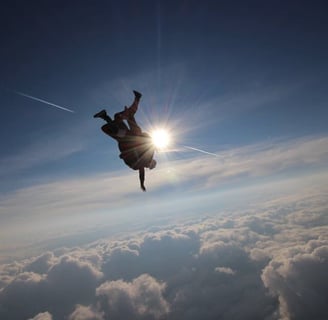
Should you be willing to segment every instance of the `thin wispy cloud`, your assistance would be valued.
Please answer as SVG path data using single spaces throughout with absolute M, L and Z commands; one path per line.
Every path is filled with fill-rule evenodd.
M 324 136 L 322 137 L 310 137 L 272 142 L 265 142 L 225 151 L 219 151 L 216 153 L 217 157 L 206 156 L 198 156 L 187 161 L 179 161 L 168 163 L 166 171 L 164 170 L 160 171 L 160 175 L 155 175 L 156 183 L 170 179 L 170 172 L 176 181 L 184 182 L 193 181 L 208 189 L 227 182 L 240 178 L 239 180 L 271 175 L 276 174 L 297 168 L 309 170 L 314 169 L 314 167 L 326 166 L 328 158 L 328 138 Z
M 208 189 L 214 188 L 221 184 L 231 182 L 241 182 L 246 179 L 272 175 L 298 168 L 308 170 L 320 167 L 325 167 L 328 159 L 328 137 L 311 137 L 302 139 L 284 141 L 269 145 L 265 143 L 253 145 L 218 153 L 218 158 L 214 157 L 201 155 L 185 160 L 174 161 L 160 164 L 154 171 L 147 171 L 146 178 L 150 193 L 162 187 L 174 184 L 180 185 L 189 184 L 190 187 L 184 186 L 191 191 L 196 187 Z M 64 179 L 54 182 L 45 183 L 18 190 L 13 193 L 1 198 L 1 206 L 10 216 L 12 212 L 28 211 L 32 212 L 47 207 L 49 212 L 56 209 L 57 213 L 66 211 L 79 212 L 85 208 L 91 209 L 101 208 L 102 204 L 110 202 L 113 206 L 118 206 L 123 201 L 139 192 L 136 172 L 123 170 L 120 172 L 99 174 L 87 177 Z
M 60 229 L 62 234 L 84 229 L 88 226 L 93 227 L 98 220 L 111 225 L 122 223 L 127 220 L 131 223 L 156 210 L 158 219 L 165 210 L 173 214 L 181 206 L 198 209 L 201 203 L 204 210 L 211 205 L 215 207 L 214 201 L 222 194 L 222 203 L 234 196 L 232 191 L 230 196 L 228 191 L 241 188 L 240 194 L 245 193 L 242 186 L 247 186 L 248 196 L 253 199 L 257 194 L 261 195 L 280 192 L 285 192 L 292 188 L 303 188 L 312 182 L 321 186 L 327 175 L 327 156 L 328 137 L 309 137 L 301 139 L 282 141 L 269 145 L 264 143 L 218 153 L 219 158 L 202 155 L 192 158 L 160 164 L 156 170 L 147 170 L 146 177 L 148 192 L 143 195 L 139 189 L 137 172 L 124 170 L 113 173 L 105 173 L 81 177 L 72 177 L 19 189 L 0 197 L 1 221 L 1 234 L 10 240 L 14 234 L 17 242 L 27 236 L 31 241 L 51 236 L 56 237 Z M 296 169 L 303 175 L 294 181 L 287 181 L 288 173 Z M 282 185 L 275 176 L 282 173 L 286 177 Z M 259 193 L 257 178 L 264 178 Z
M 68 157 L 73 154 L 83 150 L 85 147 L 85 143 L 82 137 L 80 137 L 76 134 L 72 133 L 72 129 L 67 131 L 54 134 L 37 136 L 39 137 L 33 141 L 28 142 L 24 148 L 11 155 L 8 154 L 0 159 L 0 176 L 32 168 L 59 160 Z

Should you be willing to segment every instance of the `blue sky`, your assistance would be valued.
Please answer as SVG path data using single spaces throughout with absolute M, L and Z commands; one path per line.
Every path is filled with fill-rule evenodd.
M 152 195 L 136 194 L 137 202 L 143 197 L 159 197 L 162 191 L 170 197 L 186 197 L 186 191 L 193 185 L 184 180 L 162 181 L 159 186 L 152 185 L 154 179 L 158 179 L 161 168 L 174 168 L 176 161 L 197 161 L 206 164 L 207 156 L 185 149 L 185 145 L 219 154 L 218 161 L 232 150 L 249 146 L 250 151 L 259 143 L 278 150 L 280 143 L 289 143 L 292 149 L 294 139 L 319 139 L 327 136 L 327 76 L 327 49 L 325 16 L 319 1 L 314 4 L 243 2 L 208 2 L 201 4 L 196 1 L 151 1 L 129 2 L 99 1 L 97 5 L 74 1 L 69 3 L 15 2 L 4 7 L 2 21 L 6 28 L 2 28 L 1 75 L 1 180 L 0 187 L 5 199 L 27 189 L 53 183 L 59 184 L 80 179 L 92 179 L 106 175 L 113 175 L 125 198 L 133 197 L 120 179 L 127 175 L 138 192 L 137 175 L 125 167 L 119 158 L 116 144 L 100 132 L 101 121 L 91 118 L 94 113 L 105 106 L 111 115 L 131 102 L 133 88 L 142 91 L 143 97 L 137 118 L 144 130 L 163 125 L 169 128 L 174 138 L 174 152 L 158 156 L 158 169 L 145 177 Z M 70 113 L 15 94 L 13 91 L 19 91 L 74 110 Z M 192 175 L 187 168 L 183 175 Z M 236 185 L 249 182 L 240 180 Z M 112 186 L 108 181 L 108 194 Z M 110 204 L 116 206 L 115 197 Z M 292 171 L 293 163 L 287 169 Z
M 175 146 L 186 145 L 215 152 L 259 142 L 326 134 L 327 44 L 325 40 L 326 28 L 324 13 L 319 3 L 303 5 L 253 2 L 249 3 L 208 2 L 202 5 L 194 1 L 178 2 L 142 1 L 137 4 L 129 2 L 100 2 L 96 5 L 75 2 L 50 4 L 34 2 L 28 5 L 20 2 L 6 6 L 2 14 L 7 30 L 2 32 L 3 49 L 1 55 L 2 83 L 1 100 L 1 191 L 5 192 L 36 184 L 104 173 L 114 173 L 125 169 L 118 156 L 116 145 L 99 131 L 101 123 L 92 118 L 93 113 L 104 107 L 112 114 L 131 102 L 133 88 L 141 91 L 144 95 L 138 116 L 141 125 L 147 130 L 150 126 L 165 125 L 171 129 L 175 139 Z M 8 90 L 17 90 L 74 109 L 74 114 L 19 96 Z M 168 154 L 169 160 L 202 156 L 180 148 L 179 152 Z M 160 167 L 166 159 L 161 156 Z
M 320 1 L 124 1 L 9 1 L 3 4 L 1 12 L 0 91 L 1 116 L 0 121 L 0 247 L 1 263 L 44 253 L 62 246 L 68 248 L 123 234 L 135 240 L 131 232 L 143 231 L 146 237 L 162 237 L 157 231 L 166 226 L 169 237 L 185 238 L 195 231 L 203 243 L 199 248 L 200 257 L 208 240 L 201 231 L 202 223 L 210 225 L 209 219 L 226 219 L 221 229 L 231 225 L 249 229 L 247 218 L 265 227 L 269 219 L 278 235 L 271 241 L 278 241 L 287 231 L 281 227 L 286 220 L 296 238 L 288 239 L 290 245 L 304 245 L 304 255 L 312 240 L 322 244 L 323 234 L 319 229 L 311 230 L 308 238 L 300 228 L 319 223 L 326 229 L 327 220 L 321 214 L 312 224 L 303 217 L 304 212 L 319 213 L 326 212 L 328 146 L 327 105 L 328 80 L 326 2 Z M 126 167 L 120 159 L 116 143 L 100 131 L 102 120 L 92 118 L 94 113 L 105 107 L 111 115 L 132 102 L 134 88 L 143 94 L 136 118 L 145 131 L 164 126 L 170 131 L 173 141 L 171 152 L 156 154 L 158 165 L 155 170 L 146 172 L 147 193 L 140 192 L 137 173 Z M 275 251 L 273 243 L 264 242 L 261 231 L 251 229 L 260 237 L 261 245 L 237 243 L 248 255 L 251 250 L 268 251 L 272 260 L 260 266 L 273 270 L 282 255 L 287 257 L 284 263 L 296 257 Z M 284 291 L 270 282 L 268 272 L 257 277 L 277 297 L 289 301 Z M 66 258 L 54 253 L 45 253 L 48 266 L 65 269 Z M 73 114 L 19 95 L 14 91 L 19 91 L 73 110 Z M 23 315 L 31 317 L 47 309 L 44 320 L 64 316 L 48 306 Z M 76 306 L 75 314 L 95 312 L 94 319 L 101 319 L 101 310 L 95 310 L 95 302 L 90 300 L 87 310 Z M 159 301 L 164 313 L 175 304 L 164 295 L 166 303 Z M 234 270 L 218 264 L 215 272 L 234 274 Z M 193 151 L 184 146 L 205 150 L 218 156 Z M 281 305 L 278 313 L 288 318 L 289 312 Z M 131 286 L 146 278 L 139 278 L 135 282 L 122 276 Z M 108 291 L 104 281 L 97 292 Z M 175 309 L 175 318 L 181 318 L 181 313 Z M 68 305 L 66 316 L 74 310 Z M 11 292 L 9 280 L 3 280 Z M 135 315 L 131 318 L 142 319 L 143 315 Z M 71 251 L 69 259 L 77 259 Z M 21 313 L 11 319 L 22 318 Z

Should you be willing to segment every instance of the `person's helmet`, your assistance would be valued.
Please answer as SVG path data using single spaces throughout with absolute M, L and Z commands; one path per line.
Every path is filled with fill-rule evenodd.
M 150 163 L 149 168 L 151 170 L 155 168 L 157 163 L 156 160 L 152 159 Z

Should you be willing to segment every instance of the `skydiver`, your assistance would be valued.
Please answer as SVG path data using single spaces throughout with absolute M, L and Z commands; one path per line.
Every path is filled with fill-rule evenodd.
M 155 148 L 148 133 L 142 132 L 142 130 L 137 123 L 134 117 L 135 114 L 138 109 L 139 102 L 142 94 L 136 91 L 133 91 L 135 97 L 131 107 L 125 107 L 123 111 L 119 112 L 114 115 L 114 120 L 108 115 L 105 109 L 95 114 L 93 118 L 100 118 L 107 122 L 106 124 L 101 127 L 102 131 L 117 141 L 120 152 L 121 152 L 120 157 L 125 163 L 127 165 L 134 170 L 139 170 L 139 174 L 140 186 L 143 191 L 147 191 L 144 184 L 145 178 L 145 168 L 149 168 L 150 170 L 156 167 L 156 160 L 153 159 Z M 124 121 L 125 119 L 128 123 L 128 127 Z

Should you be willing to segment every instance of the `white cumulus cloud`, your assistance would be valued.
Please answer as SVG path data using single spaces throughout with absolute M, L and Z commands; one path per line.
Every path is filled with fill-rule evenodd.
M 99 287 L 96 292 L 98 296 L 104 297 L 103 305 L 104 309 L 108 311 L 112 319 L 160 319 L 169 312 L 169 305 L 163 296 L 163 292 L 165 289 L 165 284 L 159 282 L 155 279 L 147 274 L 143 274 L 131 282 L 125 282 L 121 280 L 106 282 Z

